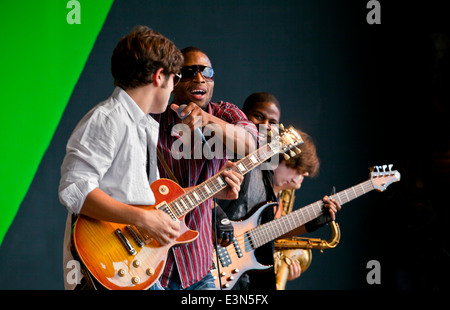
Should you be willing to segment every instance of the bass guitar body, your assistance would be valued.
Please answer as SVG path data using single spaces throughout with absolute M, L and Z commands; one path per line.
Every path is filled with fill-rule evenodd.
M 247 219 L 240 221 L 231 221 L 234 231 L 234 236 L 232 243 L 225 247 L 218 246 L 214 254 L 214 263 L 218 262 L 218 266 L 213 266 L 211 272 L 215 280 L 216 289 L 223 289 L 228 290 L 234 287 L 237 282 L 242 275 L 248 272 L 255 272 L 268 270 L 274 266 L 269 266 L 263 265 L 257 261 L 254 251 L 256 247 L 249 232 L 254 228 L 260 225 L 260 221 L 261 213 L 269 208 L 273 208 L 278 203 L 270 202 L 258 207 L 255 212 L 250 215 Z
M 198 232 L 189 229 L 185 224 L 184 217 L 177 218 L 170 214 L 167 203 L 186 193 L 179 185 L 169 179 L 159 179 L 151 184 L 151 188 L 155 196 L 156 204 L 152 206 L 135 206 L 149 210 L 160 209 L 169 213 L 175 221 L 180 221 L 181 235 L 171 243 L 163 246 L 149 236 L 140 228 L 133 226 L 96 220 L 82 215 L 76 221 L 73 234 L 73 240 L 76 252 L 89 273 L 105 288 L 113 290 L 142 290 L 150 288 L 160 277 L 164 269 L 169 249 L 173 246 L 194 241 L 198 236 Z

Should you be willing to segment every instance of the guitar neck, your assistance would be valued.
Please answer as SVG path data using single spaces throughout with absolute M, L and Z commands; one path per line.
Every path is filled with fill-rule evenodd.
M 252 247 L 255 249 L 286 234 L 320 216 L 323 212 L 323 201 L 320 200 L 313 203 L 288 214 L 277 219 L 256 227 L 249 231 L 248 232 L 248 236 L 251 240 Z M 369 180 L 337 193 L 329 197 L 338 201 L 342 205 L 360 196 L 361 196 L 374 189 L 373 183 Z
M 169 203 L 169 207 L 173 212 L 177 219 L 186 214 L 205 201 L 209 199 L 222 190 L 228 185 L 220 173 L 207 180 L 173 201 Z M 270 158 L 278 152 L 272 143 L 269 143 L 236 162 L 236 166 L 230 169 L 235 172 L 244 175 Z

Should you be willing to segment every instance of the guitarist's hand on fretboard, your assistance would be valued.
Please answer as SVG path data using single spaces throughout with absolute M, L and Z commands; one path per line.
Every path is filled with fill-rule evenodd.
M 240 189 L 243 179 L 243 175 L 235 170 L 230 168 L 236 167 L 236 163 L 229 161 L 225 164 L 225 168 L 222 173 L 222 176 L 229 185 L 216 194 L 214 197 L 218 199 L 229 200 L 234 200 L 238 198 Z
M 324 212 L 323 214 L 316 218 L 306 224 L 305 225 L 306 230 L 307 232 L 311 232 L 315 231 L 326 224 L 332 221 L 336 221 L 336 214 L 340 209 L 341 211 L 341 206 L 339 202 L 332 198 L 327 197 L 329 196 L 324 196 L 323 200 L 323 207 L 328 209 L 330 211 L 328 212 Z

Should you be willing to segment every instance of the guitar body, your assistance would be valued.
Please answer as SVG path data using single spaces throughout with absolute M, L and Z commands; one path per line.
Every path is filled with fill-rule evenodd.
M 217 251 L 214 252 L 214 264 L 218 264 L 216 257 L 219 256 L 219 268 L 213 268 L 211 271 L 214 278 L 217 289 L 221 289 L 228 290 L 234 287 L 234 286 L 243 274 L 250 271 L 264 271 L 273 267 L 271 266 L 266 266 L 259 263 L 255 256 L 254 249 L 246 236 L 246 233 L 259 225 L 261 213 L 265 211 L 268 208 L 273 207 L 278 203 L 273 202 L 267 203 L 260 207 L 249 217 L 242 221 L 231 221 L 234 229 L 235 241 L 226 247 L 218 246 Z
M 131 231 L 127 225 L 95 220 L 86 216 L 80 215 L 74 227 L 73 238 L 74 245 L 79 257 L 92 276 L 107 289 L 116 290 L 140 290 L 147 289 L 157 281 L 163 272 L 168 252 L 172 246 L 192 242 L 198 237 L 198 232 L 189 229 L 186 225 L 183 216 L 179 218 L 181 230 L 181 235 L 171 243 L 163 246 L 153 239 L 143 237 L 136 239 L 135 234 L 137 230 Z M 151 188 L 155 196 L 156 204 L 152 206 L 136 206 L 150 211 L 159 208 L 167 202 L 171 202 L 186 192 L 179 185 L 169 179 L 159 179 L 151 184 Z

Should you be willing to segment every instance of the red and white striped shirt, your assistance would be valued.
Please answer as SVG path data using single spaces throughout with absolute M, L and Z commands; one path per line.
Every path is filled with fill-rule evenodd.
M 212 228 L 212 199 L 208 199 L 185 216 L 186 227 L 199 232 L 199 237 L 193 242 L 183 245 L 179 245 L 172 247 L 168 254 L 165 269 L 160 279 L 162 286 L 167 287 L 176 268 L 179 272 L 182 287 L 185 288 L 201 280 L 211 269 L 213 257 Z M 227 161 L 225 150 L 223 158 L 204 159 L 203 155 L 201 159 L 184 159 L 186 158 L 176 159 L 171 155 L 172 144 L 178 139 L 172 133 L 172 129 L 176 122 L 177 114 L 168 108 L 164 114 L 152 115 L 160 124 L 158 148 L 177 179 L 181 187 L 185 188 L 195 186 L 215 175 Z M 210 102 L 207 108 L 207 112 L 231 124 L 244 127 L 256 140 L 257 130 L 255 125 L 247 119 L 246 115 L 235 105 L 222 101 L 218 103 Z M 162 164 L 158 163 L 161 177 L 168 178 Z

